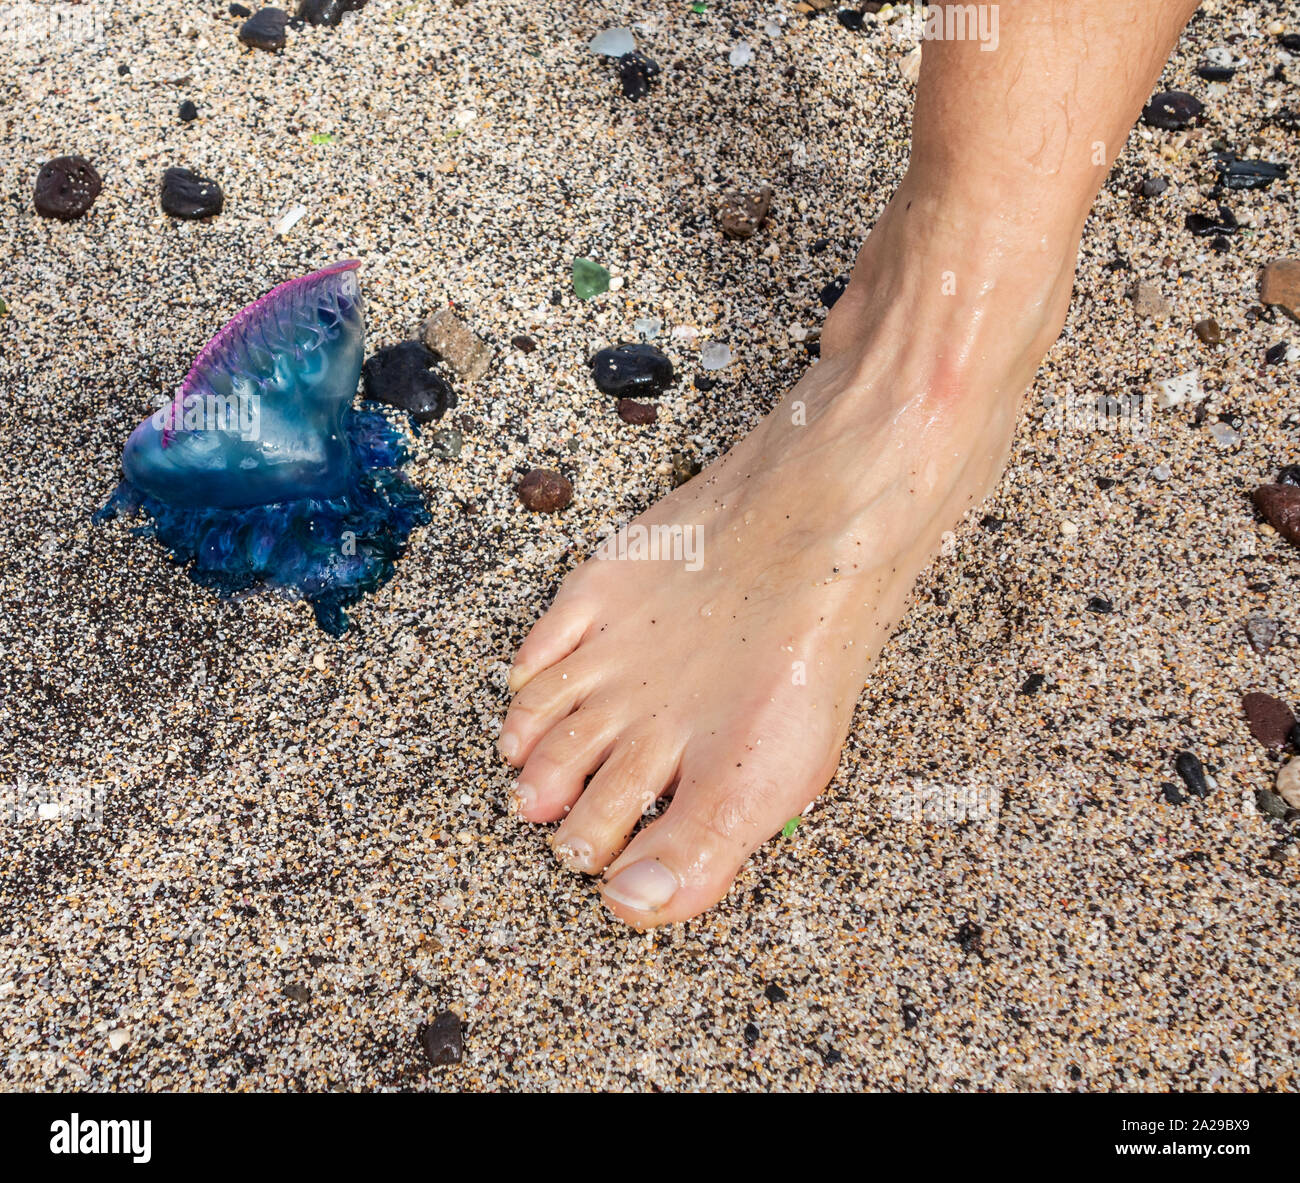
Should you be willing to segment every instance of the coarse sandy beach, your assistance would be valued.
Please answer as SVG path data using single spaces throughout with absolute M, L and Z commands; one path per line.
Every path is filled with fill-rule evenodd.
M 49 37 L 2 31 L 0 227 L 0 772 L 0 1086 L 16 1090 L 1289 1090 L 1297 1086 L 1297 811 L 1271 818 L 1256 803 L 1285 758 L 1251 737 L 1240 699 L 1252 690 L 1300 704 L 1299 550 L 1258 518 L 1249 493 L 1300 456 L 1294 321 L 1258 299 L 1261 268 L 1299 252 L 1295 173 L 1261 189 L 1214 194 L 1213 151 L 1295 164 L 1300 60 L 1277 36 L 1300 31 L 1297 0 L 1213 0 L 1192 20 L 1160 82 L 1206 104 L 1187 130 L 1135 129 L 1088 223 L 1069 323 L 1028 394 L 1006 478 L 948 540 L 866 686 L 837 777 L 805 817 L 754 855 L 723 904 L 692 922 L 640 935 L 609 916 L 591 882 L 557 867 L 542 827 L 523 825 L 507 808 L 513 775 L 495 751 L 511 654 L 567 572 L 609 532 L 673 487 L 674 456 L 705 463 L 741 437 L 814 360 L 824 286 L 844 273 L 906 167 L 918 21 L 909 12 L 868 15 L 860 30 L 786 2 L 631 3 L 618 0 L 372 0 L 335 28 L 293 27 L 280 53 L 246 47 L 226 3 L 91 0 Z M 90 522 L 117 484 L 122 443 L 224 322 L 275 284 L 346 258 L 360 259 L 369 351 L 414 337 L 428 314 L 450 306 L 494 351 L 477 382 L 449 373 L 460 404 L 413 439 L 409 473 L 431 510 L 389 583 L 349 611 L 355 626 L 336 641 L 317 628 L 308 605 L 269 594 L 221 601 L 122 522 Z M 587 359 L 652 317 L 679 375 L 650 426 L 625 423 L 593 383 Z M 32 189 L 44 161 L 75 152 L 96 165 L 104 190 L 86 216 L 65 223 L 36 215 Z M 587 48 L 594 33 L 625 24 L 663 72 L 636 102 L 621 95 L 615 61 Z M 177 221 L 158 204 L 163 171 L 179 165 L 220 183 L 225 209 L 205 221 Z M 716 217 L 724 191 L 772 187 L 771 219 L 750 239 L 725 238 Z M 575 492 L 562 513 L 529 513 L 513 487 L 534 466 L 563 471 Z M 448 1011 L 464 1045 L 458 1064 L 432 1064 L 421 1032 Z M 576 256 L 608 268 L 612 290 L 581 301 L 569 277 Z M 710 341 L 734 355 L 707 392 L 692 383 Z M 1179 793 L 1178 752 L 1204 762 L 1208 795 Z M 1185 221 L 1223 203 L 1239 226 L 1197 237 Z M 1271 651 L 1256 652 L 1243 627 L 1255 615 L 1281 624 Z M 1160 400 L 1160 382 L 1197 370 L 1199 392 Z M 431 426 L 460 430 L 461 454 L 439 457 Z M 1206 57 L 1238 64 L 1224 83 L 1196 75 Z M 307 212 L 282 234 L 274 225 L 296 203 Z M 1192 329 L 1214 318 L 1221 344 Z

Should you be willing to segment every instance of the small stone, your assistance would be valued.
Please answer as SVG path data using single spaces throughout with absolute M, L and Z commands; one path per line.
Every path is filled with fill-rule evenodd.
M 1020 694 L 1030 696 L 1037 694 L 1045 683 L 1046 679 L 1042 673 L 1033 673 L 1027 677 L 1020 687 Z
M 1188 751 L 1179 751 L 1174 762 L 1175 771 L 1182 780 L 1191 795 L 1202 798 L 1209 797 L 1209 788 L 1202 763 L 1194 754 Z
M 764 995 L 768 1001 L 774 1004 L 784 1002 L 788 1000 L 788 996 L 786 991 L 782 987 L 775 983 L 769 983 L 764 989 Z
M 282 988 L 282 994 L 293 1002 L 304 1004 L 310 1001 L 312 994 L 310 987 L 299 983 L 289 983 Z
M 1100 596 L 1093 596 L 1089 598 L 1086 606 L 1088 611 L 1097 614 L 1110 614 L 1113 610 L 1113 601 Z
M 1253 615 L 1246 620 L 1244 630 L 1249 644 L 1256 653 L 1262 656 L 1267 655 L 1277 640 L 1280 630 L 1279 622 L 1263 615 Z
M 1289 341 L 1282 341 L 1270 347 L 1265 353 L 1264 362 L 1266 366 L 1279 364 L 1288 359 L 1290 351 Z
M 1276 480 L 1278 484 L 1295 485 L 1300 485 L 1300 465 L 1287 465 L 1279 470 Z
M 709 342 L 701 349 L 700 362 L 702 368 L 707 371 L 715 371 L 723 369 L 730 365 L 733 359 L 732 352 L 727 344 L 719 342 Z
M 425 344 L 445 361 L 459 377 L 469 384 L 476 381 L 486 372 L 492 359 L 492 350 L 482 339 L 449 309 L 442 309 L 430 317 L 424 324 L 421 335 Z
M 1300 808 L 1300 758 L 1296 758 L 1289 761 L 1280 768 L 1277 775 L 1276 792 L 1290 808 Z
M 845 290 L 849 281 L 849 276 L 840 276 L 833 280 L 822 288 L 819 294 L 819 298 L 824 307 L 828 309 L 833 308 Z
M 1246 191 L 1266 188 L 1276 180 L 1286 178 L 1290 166 L 1283 162 L 1274 162 L 1239 158 L 1229 153 L 1217 153 L 1214 158 L 1223 188 L 1234 191 Z
M 1209 432 L 1216 445 L 1225 449 L 1237 446 L 1241 441 L 1242 435 L 1231 423 L 1220 421 L 1210 425 Z
M 617 413 L 624 422 L 635 425 L 646 425 L 657 421 L 657 405 L 641 403 L 628 398 L 620 398 L 617 404 Z
M 1172 470 L 1169 464 L 1163 462 L 1151 468 L 1151 475 L 1153 479 L 1162 482 L 1168 481 L 1172 474 Z
M 40 168 L 35 184 L 34 201 L 36 212 L 43 217 L 69 221 L 81 217 L 90 209 L 102 190 L 102 181 L 96 169 L 86 158 L 78 155 L 55 157 Z
M 601 350 L 594 356 L 591 366 L 596 387 L 604 393 L 618 397 L 656 395 L 662 392 L 673 380 L 674 372 L 671 360 L 660 350 L 648 343 L 622 345 Z
M 1204 110 L 1204 104 L 1188 93 L 1179 91 L 1170 91 L 1156 94 L 1142 111 L 1142 120 L 1150 126 L 1165 130 L 1183 130 Z
M 728 56 L 729 64 L 736 68 L 744 67 L 752 61 L 753 55 L 752 45 L 745 41 L 739 41 L 731 50 Z
M 1285 484 L 1269 484 L 1258 487 L 1252 495 L 1253 503 L 1264 519 L 1284 538 L 1293 544 L 1300 545 L 1300 486 Z
M 535 512 L 556 512 L 568 506 L 572 500 L 573 490 L 571 482 L 561 474 L 553 470 L 543 469 L 533 469 L 525 475 L 516 487 L 516 492 L 525 507 Z
M 1172 309 L 1170 304 L 1156 284 L 1150 281 L 1139 280 L 1131 290 L 1131 296 L 1136 314 L 1141 318 L 1164 319 L 1171 315 Z
M 286 30 L 289 18 L 287 13 L 279 8 L 270 7 L 259 10 L 241 26 L 238 35 L 239 40 L 250 47 L 273 52 L 283 49 L 286 43 Z
M 1260 300 L 1262 304 L 1279 306 L 1294 319 L 1300 320 L 1300 259 L 1279 258 L 1270 262 L 1262 271 L 1260 277 Z
M 440 459 L 448 460 L 457 458 L 461 453 L 463 446 L 463 436 L 459 430 L 448 428 L 434 432 L 430 440 L 430 449 L 434 456 Z
M 1169 188 L 1169 182 L 1163 177 L 1151 177 L 1143 180 L 1140 189 L 1141 195 L 1146 198 L 1153 198 L 1162 194 Z
M 368 0 L 301 0 L 297 10 L 298 19 L 314 26 L 334 27 L 338 26 L 346 12 L 363 9 Z
M 1280 750 L 1286 746 L 1288 734 L 1297 722 L 1290 708 L 1282 701 L 1270 695 L 1257 692 L 1251 692 L 1242 697 L 1242 705 L 1250 730 L 1255 739 L 1270 749 Z
M 295 203 L 287 207 L 282 214 L 272 225 L 273 233 L 279 236 L 285 236 L 307 215 L 308 211 L 306 207 L 300 203 Z
M 730 191 L 724 195 L 719 210 L 718 219 L 725 236 L 736 239 L 746 239 L 753 236 L 764 224 L 770 211 L 774 193 L 769 186 L 764 185 L 753 191 Z
M 865 19 L 861 11 L 850 9 L 841 9 L 836 14 L 836 19 L 840 25 L 852 31 L 863 31 Z
M 173 217 L 184 220 L 196 220 L 220 214 L 224 205 L 224 196 L 218 183 L 185 168 L 174 167 L 167 169 L 164 175 L 161 193 L 161 205 L 164 212 Z
M 1171 804 L 1182 804 L 1186 799 L 1173 783 L 1165 782 L 1161 784 L 1161 791 L 1166 801 Z
M 119 1028 L 109 1032 L 107 1037 L 109 1046 L 112 1051 L 117 1052 L 121 1050 L 130 1042 L 130 1037 L 128 1032 Z
M 1219 205 L 1216 218 L 1196 211 L 1185 218 L 1185 226 L 1195 237 L 1214 237 L 1215 241 L 1227 234 L 1236 233 L 1240 228 L 1240 224 L 1229 207 L 1225 205 Z
M 692 457 L 686 453 L 679 452 L 672 454 L 672 471 L 675 488 L 685 484 L 701 471 L 701 465 Z
M 195 104 L 189 100 L 184 100 L 179 106 L 179 117 L 182 122 L 192 122 L 198 118 L 198 110 Z
M 457 394 L 445 379 L 433 371 L 437 358 L 422 342 L 408 341 L 379 350 L 363 366 L 363 388 L 367 399 L 389 405 L 410 414 L 418 424 L 439 419 L 450 408 L 457 404 Z
M 899 60 L 899 69 L 906 81 L 913 85 L 918 85 L 923 55 L 923 43 L 917 45 Z
M 664 326 L 661 318 L 639 318 L 633 321 L 633 329 L 643 341 L 649 341 L 658 336 Z
M 1260 812 L 1270 817 L 1279 819 L 1285 817 L 1288 808 L 1287 804 L 1277 793 L 1267 789 L 1256 790 L 1255 797 L 1256 805 Z
M 1236 72 L 1236 68 L 1232 66 L 1218 65 L 1207 61 L 1198 65 L 1195 71 L 1198 77 L 1210 82 L 1226 82 L 1231 80 Z
M 647 56 L 639 52 L 629 52 L 618 59 L 618 68 L 622 93 L 624 97 L 634 101 L 644 97 L 649 93 L 651 81 L 660 75 L 661 67 Z
M 1156 404 L 1162 409 L 1170 409 L 1185 402 L 1199 403 L 1205 396 L 1201 386 L 1199 370 L 1192 370 L 1183 374 L 1157 381 Z
M 589 41 L 588 48 L 592 53 L 617 58 L 621 58 L 628 54 L 636 52 L 636 45 L 632 30 L 620 27 L 603 30 Z
M 461 1062 L 463 1054 L 463 1025 L 460 1016 L 451 1011 L 444 1011 L 434 1018 L 432 1022 L 422 1027 L 419 1033 L 419 1037 L 430 1063 L 435 1067 L 453 1066 Z
M 572 267 L 572 280 L 574 291 L 579 299 L 586 300 L 606 292 L 610 285 L 610 273 L 602 266 L 589 259 L 580 257 L 574 259 Z
M 1221 329 L 1217 321 L 1213 318 L 1205 318 L 1196 322 L 1193 328 L 1194 333 L 1202 343 L 1212 346 L 1216 346 L 1222 343 L 1223 338 Z
M 1267 857 L 1272 861 L 1280 863 L 1294 862 L 1300 855 L 1300 849 L 1292 842 L 1282 842 L 1270 847 Z
M 537 347 L 536 341 L 530 336 L 523 334 L 519 334 L 512 337 L 511 342 L 512 346 L 525 354 L 533 352 Z

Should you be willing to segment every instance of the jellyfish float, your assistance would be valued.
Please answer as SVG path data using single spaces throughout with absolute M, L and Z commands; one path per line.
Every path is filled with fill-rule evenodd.
M 282 284 L 241 311 L 202 349 L 172 400 L 136 428 L 126 443 L 122 460 L 124 479 L 94 520 L 143 511 L 151 521 L 134 532 L 157 538 L 196 583 L 228 596 L 264 585 L 311 602 L 320 627 L 337 637 L 350 625 L 344 609 L 389 579 L 413 529 L 431 520 L 419 492 L 399 470 L 408 456 L 403 436 L 381 412 L 352 407 L 364 359 L 363 309 L 355 261 L 348 261 Z

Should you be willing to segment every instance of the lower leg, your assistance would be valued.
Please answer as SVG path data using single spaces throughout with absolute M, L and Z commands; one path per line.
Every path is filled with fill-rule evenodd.
M 591 560 L 572 574 L 517 654 L 510 687 L 518 693 L 502 730 L 501 753 L 521 769 L 516 805 L 531 822 L 560 821 L 555 851 L 570 869 L 605 874 L 604 900 L 623 919 L 641 927 L 683 919 L 720 900 L 746 856 L 810 802 L 833 775 L 863 681 L 940 536 L 990 490 L 1009 447 L 1020 397 L 1064 320 L 1079 235 L 1089 206 L 1183 23 L 1196 7 L 1190 0 L 1013 0 L 1001 4 L 999 48 L 985 53 L 976 42 L 928 42 L 924 51 L 909 173 L 860 252 L 851 283 L 826 321 L 820 361 L 761 424 L 731 452 L 643 515 L 639 523 L 701 530 L 705 561 L 699 571 L 666 562 Z M 646 806 L 666 791 L 675 793 L 666 814 L 627 842 Z

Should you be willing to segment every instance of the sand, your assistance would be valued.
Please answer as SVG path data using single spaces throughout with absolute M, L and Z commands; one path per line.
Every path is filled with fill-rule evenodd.
M 1088 225 L 1071 319 L 1029 394 L 1009 471 L 992 500 L 956 530 L 868 683 L 839 774 L 799 827 L 756 854 L 721 907 L 690 923 L 639 935 L 608 918 L 591 883 L 556 869 L 544 836 L 508 813 L 511 776 L 494 752 L 509 655 L 578 556 L 669 487 L 674 452 L 706 460 L 734 442 L 808 365 L 825 283 L 843 273 L 905 167 L 911 87 L 899 66 L 914 43 L 906 22 L 868 22 L 862 33 L 782 4 L 639 5 L 553 0 L 375 0 L 336 29 L 293 29 L 282 55 L 243 48 L 225 5 L 138 0 L 88 6 L 100 27 L 7 46 L 0 63 L 7 151 L 0 160 L 0 383 L 0 778 L 12 803 L 0 837 L 0 1078 L 8 1089 L 299 1090 L 432 1089 L 1288 1089 L 1294 1086 L 1298 862 L 1268 856 L 1296 827 L 1256 810 L 1279 760 L 1250 738 L 1238 701 L 1250 689 L 1300 702 L 1293 548 L 1255 518 L 1247 493 L 1300 455 L 1294 360 L 1265 367 L 1264 351 L 1300 330 L 1256 301 L 1259 267 L 1296 247 L 1294 181 L 1226 198 L 1244 225 L 1221 254 L 1182 225 L 1207 200 L 1212 140 L 1254 157 L 1292 159 L 1296 136 L 1272 116 L 1298 96 L 1273 68 L 1300 73 L 1268 28 L 1300 29 L 1296 2 L 1219 0 L 1189 28 L 1162 80 L 1207 102 L 1201 130 L 1134 132 Z M 494 364 L 443 423 L 465 433 L 460 457 L 438 460 L 425 431 L 410 469 L 434 513 L 390 583 L 352 612 L 357 627 L 336 643 L 315 628 L 308 605 L 267 597 L 218 602 L 122 524 L 90 525 L 114 486 L 123 439 L 231 313 L 280 281 L 348 256 L 362 259 L 370 349 L 414 336 L 426 315 L 448 304 L 494 347 Z M 584 364 L 643 317 L 663 318 L 662 343 L 683 375 L 649 428 L 622 423 Z M 30 190 L 45 159 L 74 151 L 97 163 L 105 190 L 86 218 L 64 225 L 34 215 Z M 634 13 L 640 47 L 665 68 L 648 98 L 630 103 L 586 40 Z M 1104 428 L 1087 409 L 1195 368 L 1209 397 Z M 177 223 L 157 207 L 163 169 L 192 167 L 224 186 L 226 212 L 207 223 Z M 750 240 L 725 240 L 714 217 L 725 190 L 767 183 L 776 191 L 770 224 Z M 562 515 L 527 514 L 511 491 L 518 474 L 540 464 L 570 476 L 576 497 Z M 432 1068 L 416 1030 L 449 1009 L 465 1020 L 462 1063 Z M 1212 774 L 1210 796 L 1172 805 L 1161 793 L 1180 749 L 1196 752 Z M 618 289 L 584 304 L 568 282 L 575 255 L 608 266 Z M 707 341 L 726 341 L 736 358 L 707 395 L 689 383 Z M 1167 320 L 1139 320 L 1127 293 L 1137 279 L 1157 283 L 1172 307 Z M 1283 636 L 1267 657 L 1246 646 L 1242 623 L 1257 612 L 1281 619 Z M 1245 60 L 1231 83 L 1207 84 L 1192 71 L 1216 45 Z M 1208 315 L 1224 328 L 1217 350 L 1190 333 Z M 1151 200 L 1129 191 L 1145 175 L 1171 182 Z M 308 214 L 283 236 L 271 227 L 296 202 Z M 1216 441 L 1210 426 L 1235 413 L 1239 440 Z M 726 55 L 743 38 L 754 58 L 736 69 Z

